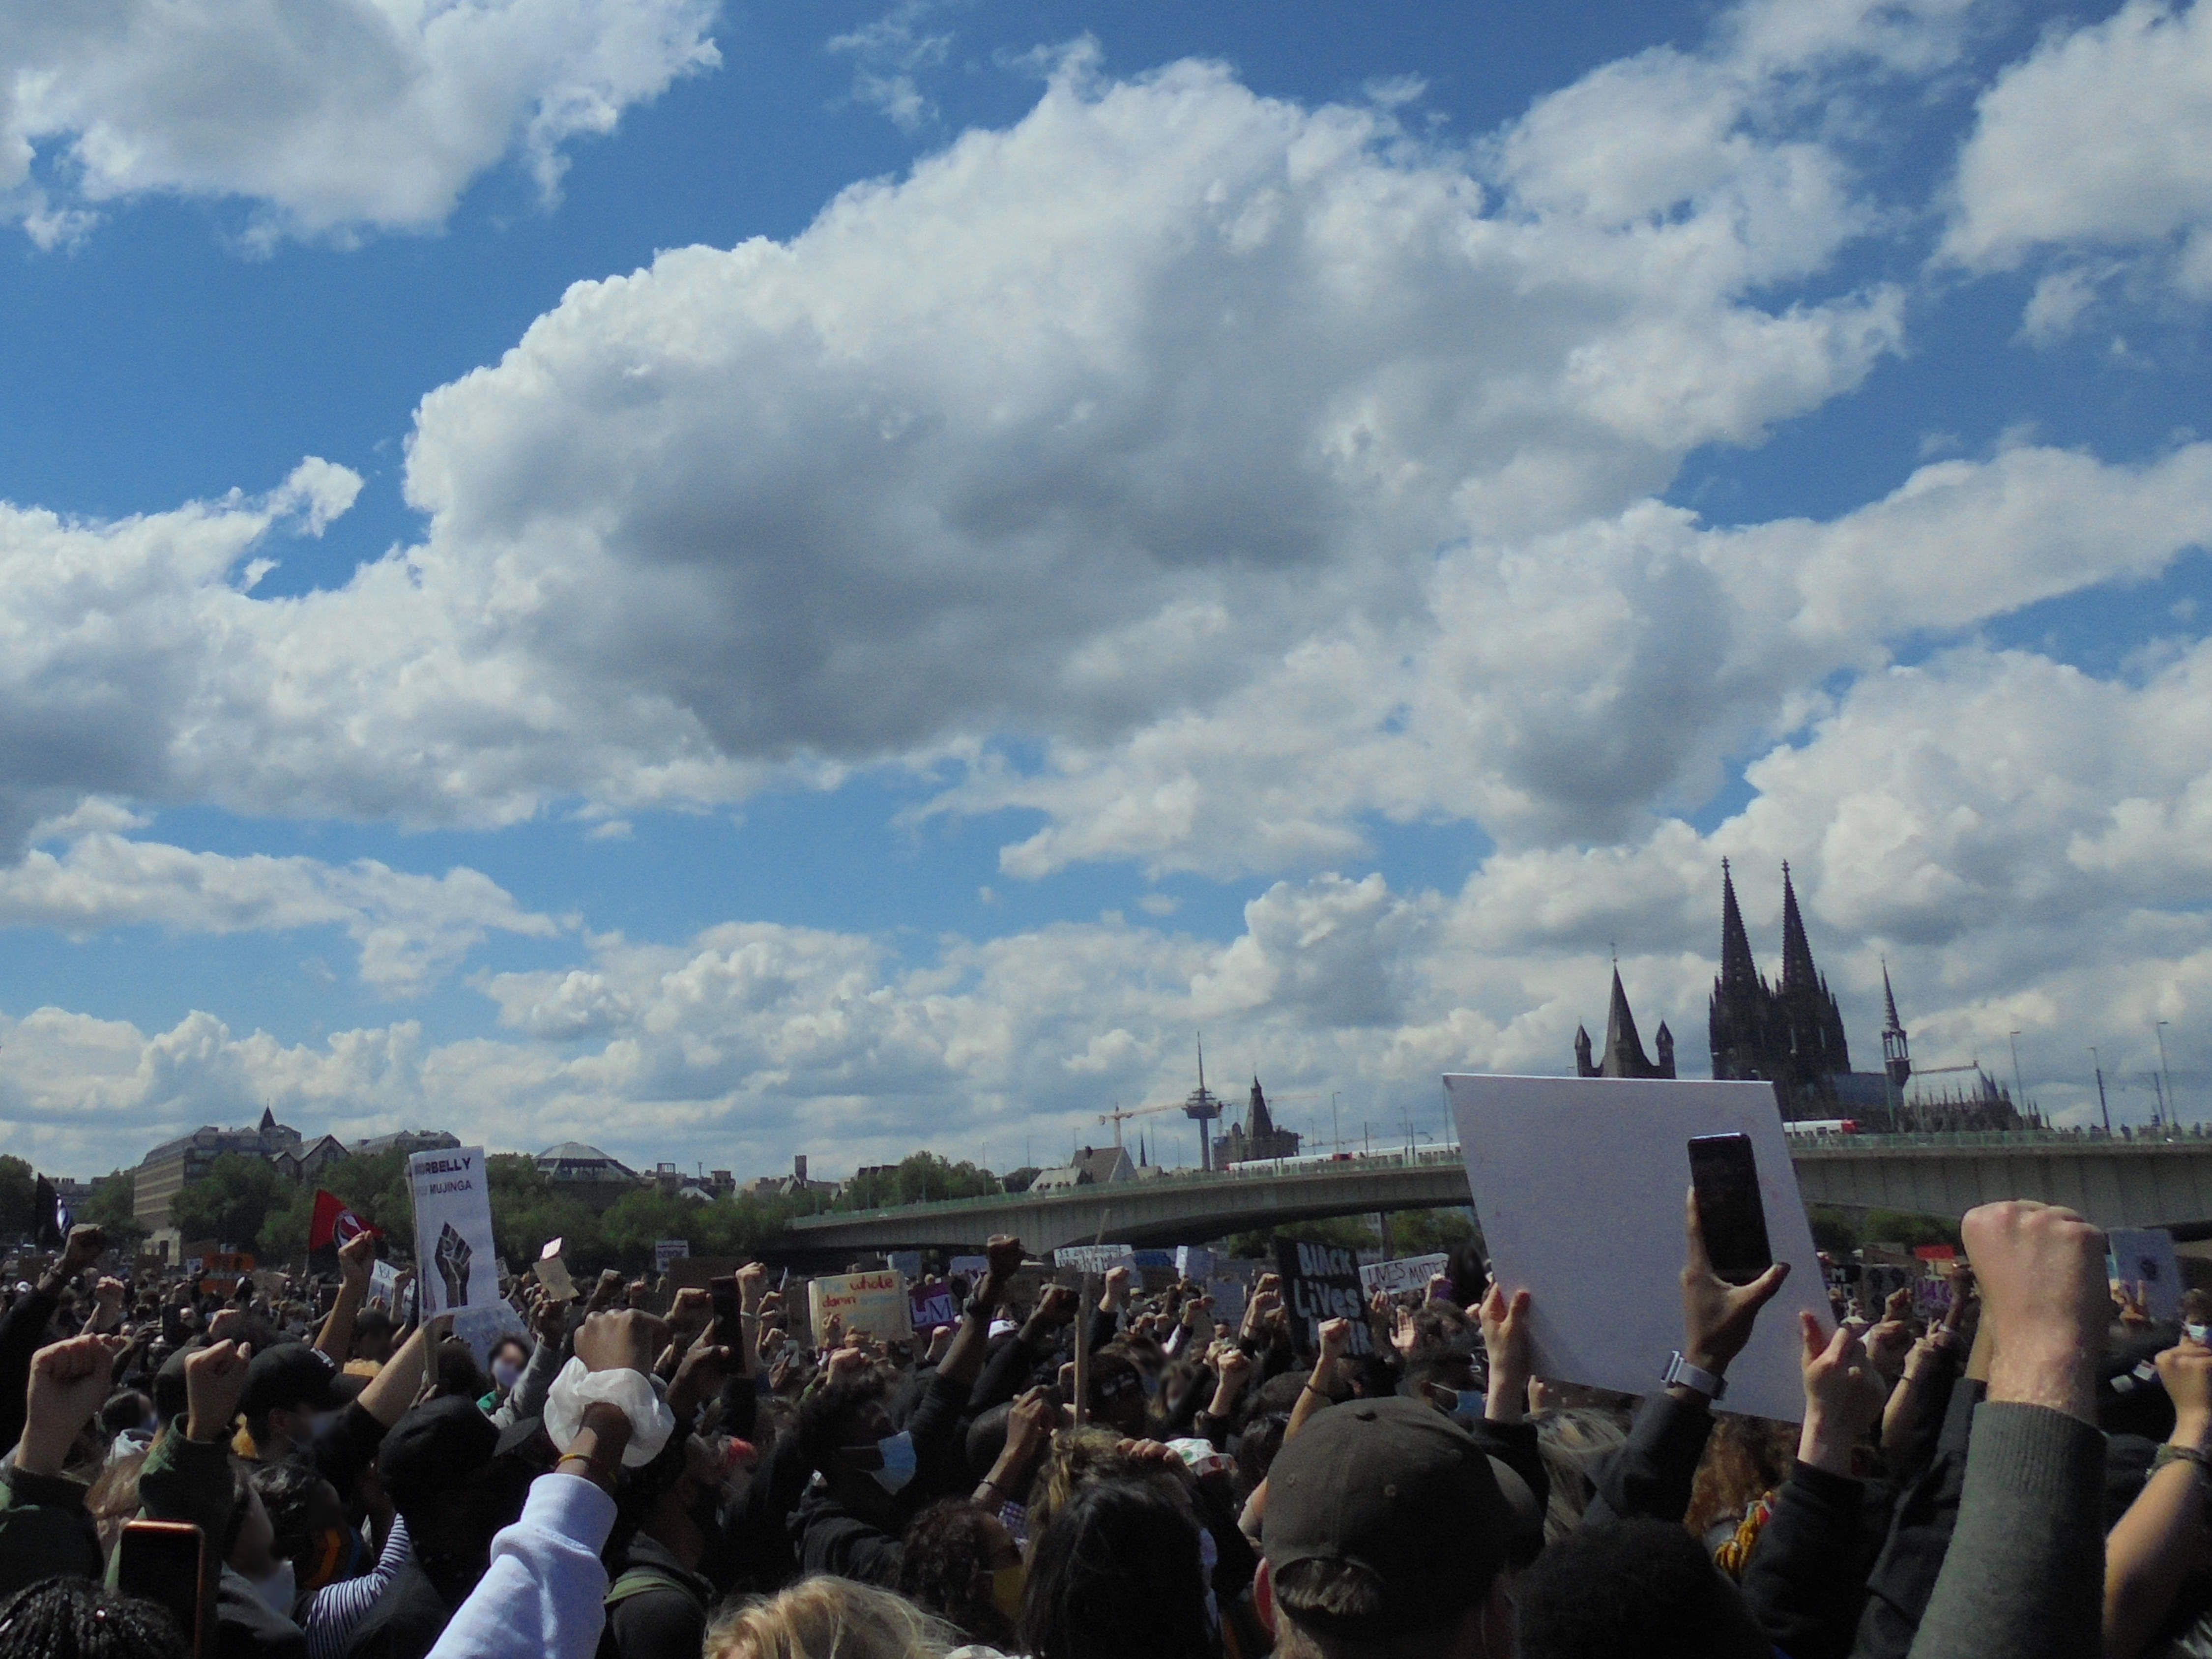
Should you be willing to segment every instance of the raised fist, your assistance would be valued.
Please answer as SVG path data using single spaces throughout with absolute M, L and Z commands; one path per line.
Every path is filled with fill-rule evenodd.
M 465 1237 L 449 1223 L 443 1224 L 434 1250 L 434 1261 L 444 1285 L 447 1310 L 469 1306 L 469 1287 L 472 1252 Z

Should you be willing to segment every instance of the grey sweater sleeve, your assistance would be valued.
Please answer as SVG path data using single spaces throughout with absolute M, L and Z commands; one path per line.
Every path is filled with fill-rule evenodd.
M 1912 1659 L 2079 1659 L 2100 1650 L 2104 1540 L 2100 1506 L 2106 1455 L 2105 1437 L 2093 1426 L 2045 1407 L 1985 1401 L 1975 1412 L 1959 1519 L 1939 1577 L 1910 1651 Z

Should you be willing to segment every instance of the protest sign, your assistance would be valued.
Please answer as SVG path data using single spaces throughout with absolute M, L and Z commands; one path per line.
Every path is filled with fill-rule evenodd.
M 2116 1228 L 2107 1231 L 2110 1277 L 2129 1285 L 2140 1287 L 2145 1308 L 2154 1320 L 2177 1322 L 2180 1317 L 2180 1296 L 2183 1285 L 2172 1236 L 2163 1229 Z
M 1292 1340 L 1302 1355 L 1310 1356 L 1319 1349 L 1319 1324 L 1339 1316 L 1349 1320 L 1352 1327 L 1347 1353 L 1362 1356 L 1373 1352 L 1355 1252 L 1340 1247 L 1278 1239 L 1275 1247 L 1284 1305 L 1289 1313 Z
M 1133 1247 L 1126 1243 L 1097 1244 L 1063 1247 L 1054 1251 L 1054 1266 L 1082 1273 L 1103 1274 L 1117 1266 L 1134 1269 L 1135 1255 Z
M 1217 1324 L 1232 1334 L 1243 1317 L 1249 1296 L 1249 1285 L 1238 1279 L 1218 1278 L 1206 1281 L 1207 1293 L 1211 1298 L 1212 1316 Z
M 1750 1137 L 1771 1254 L 1791 1268 L 1778 1295 L 1759 1316 L 1749 1344 L 1729 1368 L 1723 1409 L 1795 1422 L 1804 1413 L 1797 1313 L 1812 1312 L 1826 1331 L 1832 1317 L 1771 1085 L 1721 1081 L 1453 1076 L 1444 1079 L 1484 1237 L 1498 1278 L 1507 1291 L 1529 1289 L 1535 1374 L 1642 1395 L 1659 1392 L 1661 1371 L 1683 1340 L 1680 1283 L 1691 1137 L 1739 1132 Z
M 1175 1269 L 1178 1279 L 1202 1284 L 1212 1273 L 1212 1252 L 1207 1246 L 1178 1246 L 1176 1251 Z
M 957 1255 L 951 1258 L 947 1268 L 948 1274 L 964 1276 L 974 1285 L 980 1284 L 988 1271 L 988 1258 L 982 1255 Z
M 815 1279 L 809 1285 L 810 1322 L 817 1343 L 826 1342 L 828 1321 L 834 1315 L 840 1319 L 846 1335 L 864 1332 L 880 1340 L 902 1339 L 912 1335 L 913 1322 L 905 1280 L 897 1272 L 884 1270 Z
M 1447 1273 L 1449 1257 L 1443 1254 L 1434 1254 L 1361 1266 L 1359 1273 L 1363 1290 L 1370 1297 L 1378 1291 L 1394 1296 L 1407 1291 L 1425 1292 L 1431 1277 Z
M 501 1337 L 510 1335 L 522 1338 L 526 1343 L 531 1340 L 526 1324 L 507 1301 L 499 1300 L 493 1303 L 465 1307 L 455 1313 L 452 1334 L 467 1342 L 479 1367 L 488 1367 L 492 1348 Z
M 416 1218 L 416 1284 L 423 1317 L 500 1302 L 484 1156 L 481 1146 L 421 1152 L 410 1155 L 408 1167 Z
M 921 1276 L 921 1253 L 918 1250 L 894 1250 L 887 1254 L 885 1260 L 888 1267 L 910 1281 L 917 1279 Z
M 541 1259 L 533 1267 L 534 1274 L 548 1293 L 557 1300 L 565 1301 L 576 1299 L 578 1291 L 563 1261 L 557 1255 Z
M 909 1297 L 913 1327 L 918 1333 L 956 1324 L 959 1318 L 951 1285 L 940 1283 L 933 1285 L 913 1287 Z
M 372 1299 L 380 1300 L 387 1310 L 395 1310 L 398 1285 L 398 1268 L 392 1261 L 380 1260 L 372 1264 L 370 1273 L 369 1295 Z
M 680 1239 L 656 1240 L 654 1246 L 655 1273 L 666 1273 L 673 1261 L 688 1258 L 690 1253 L 688 1241 Z

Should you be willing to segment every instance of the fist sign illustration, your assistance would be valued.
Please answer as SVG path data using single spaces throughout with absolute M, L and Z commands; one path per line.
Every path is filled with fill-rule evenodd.
M 445 1285 L 447 1310 L 467 1307 L 471 1251 L 465 1239 L 449 1222 L 442 1227 L 434 1251 L 434 1261 Z

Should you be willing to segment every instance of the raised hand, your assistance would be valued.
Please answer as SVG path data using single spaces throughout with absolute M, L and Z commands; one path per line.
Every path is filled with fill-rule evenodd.
M 338 1249 L 337 1255 L 342 1284 L 354 1288 L 357 1293 L 366 1289 L 370 1279 L 376 1252 L 375 1235 L 364 1231 L 350 1238 Z
M 15 1468 L 29 1474 L 59 1474 L 72 1443 L 109 1394 L 114 1359 L 125 1346 L 120 1338 L 83 1334 L 38 1350 L 33 1356 L 27 1393 L 25 1427 L 15 1455 Z
M 1118 1265 L 1108 1270 L 1104 1276 L 1100 1304 L 1100 1311 L 1118 1312 L 1126 1304 L 1130 1287 L 1130 1272 L 1127 1266 Z
M 1982 1206 L 1966 1214 L 1961 1230 L 1978 1281 L 1984 1312 L 1994 1344 L 1988 1397 L 1995 1401 L 2044 1405 L 2094 1424 L 2094 1361 L 2100 1351 L 2112 1310 L 2105 1271 L 2106 1241 L 2101 1231 L 2070 1209 L 2014 1200 Z
M 1352 1328 L 1350 1319 L 1339 1317 L 1322 1322 L 1318 1328 L 1319 1354 L 1317 1367 L 1332 1364 L 1341 1358 L 1350 1346 Z
M 228 1438 L 246 1383 L 252 1348 L 245 1343 L 218 1341 L 187 1357 L 185 1364 L 187 1413 L 185 1432 L 189 1440 L 218 1441 Z
M 1852 1449 L 1882 1413 L 1888 1391 L 1866 1353 L 1857 1332 L 1849 1324 L 1839 1326 L 1832 1336 L 1825 1336 L 1814 1316 L 1800 1313 L 1801 1366 L 1806 1400 L 1806 1413 L 1797 1455 L 1807 1464 L 1846 1478 L 1851 1475 Z
M 764 1264 L 753 1261 L 742 1266 L 736 1275 L 736 1286 L 739 1295 L 741 1312 L 754 1316 L 760 1312 L 767 1288 L 769 1271 Z
M 465 1239 L 449 1222 L 443 1225 L 434 1249 L 433 1258 L 445 1290 L 445 1307 L 450 1309 L 468 1306 L 472 1251 Z
M 72 1277 L 91 1265 L 106 1249 L 105 1234 L 98 1225 L 80 1223 L 70 1229 L 57 1269 L 64 1278 Z
M 1531 1337 L 1531 1293 L 1523 1288 L 1508 1297 L 1502 1285 L 1492 1280 L 1477 1312 L 1490 1369 L 1485 1415 L 1491 1421 L 1518 1422 L 1525 1415 L 1528 1381 L 1533 1370 Z
M 2212 1435 L 2212 1349 L 2187 1339 L 2157 1356 L 2155 1364 L 2176 1412 L 2176 1425 L 2169 1438 L 2171 1443 L 2203 1449 Z
M 667 1323 L 674 1330 L 687 1333 L 699 1331 L 713 1319 L 713 1293 L 705 1287 L 691 1286 L 678 1291 L 666 1317 Z
M 703 1339 L 692 1341 L 684 1352 L 668 1386 L 667 1402 L 680 1420 L 719 1390 L 733 1358 L 731 1349 L 706 1342 Z
M 1684 1313 L 1684 1358 L 1696 1366 L 1718 1377 L 1749 1340 L 1758 1313 L 1778 1293 L 1790 1270 L 1787 1261 L 1777 1261 L 1747 1285 L 1734 1286 L 1713 1271 L 1702 1232 L 1694 1188 L 1688 1190 L 1686 1214 L 1686 1257 L 1680 1277 Z
M 575 1334 L 574 1352 L 592 1371 L 629 1369 L 650 1375 L 656 1354 L 666 1342 L 667 1328 L 664 1322 L 651 1314 L 635 1310 L 595 1313 L 588 1316 Z

